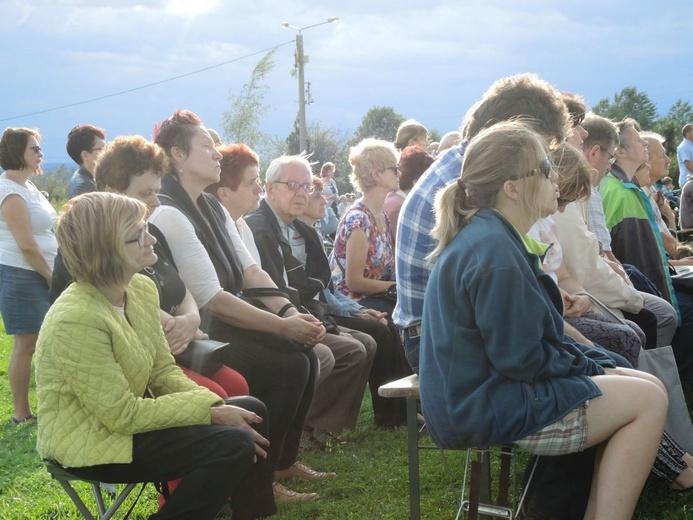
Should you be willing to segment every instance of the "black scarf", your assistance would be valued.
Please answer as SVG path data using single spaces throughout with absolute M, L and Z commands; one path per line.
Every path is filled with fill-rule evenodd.
M 213 264 L 221 285 L 224 290 L 233 294 L 239 293 L 243 284 L 243 276 L 240 264 L 230 237 L 225 227 L 225 216 L 224 211 L 220 204 L 211 194 L 203 193 L 197 200 L 197 206 L 180 184 L 169 175 L 162 180 L 162 187 L 159 198 L 162 204 L 174 207 L 181 211 L 191 222 L 198 238 L 207 252 Z

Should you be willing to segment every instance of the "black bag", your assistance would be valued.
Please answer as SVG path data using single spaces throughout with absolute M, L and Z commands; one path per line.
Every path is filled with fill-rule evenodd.
M 669 268 L 673 285 L 676 290 L 691 293 L 693 292 L 693 267 L 685 266 L 678 266 L 674 267 L 669 264 Z
M 205 340 L 192 340 L 188 345 L 185 351 L 175 356 L 176 362 L 181 365 L 203 376 L 208 377 L 218 370 L 224 363 L 224 355 L 227 350 L 231 348 L 231 344 L 207 339 Z
M 371 297 L 381 299 L 389 302 L 395 304 L 397 303 L 397 286 L 398 285 L 394 284 L 385 291 L 380 292 L 375 294 L 372 294 Z

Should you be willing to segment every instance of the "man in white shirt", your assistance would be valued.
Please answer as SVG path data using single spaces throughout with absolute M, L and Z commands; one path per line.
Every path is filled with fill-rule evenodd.
M 682 141 L 677 148 L 677 155 L 680 173 L 679 182 L 679 187 L 682 189 L 693 172 L 693 124 L 686 124 L 682 130 L 683 137 Z

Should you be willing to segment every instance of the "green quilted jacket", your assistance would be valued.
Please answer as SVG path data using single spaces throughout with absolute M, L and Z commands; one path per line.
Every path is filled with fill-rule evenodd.
M 219 397 L 189 380 L 175 364 L 163 334 L 159 319 L 158 295 L 152 280 L 136 274 L 127 288 L 126 319 L 105 298 L 95 286 L 84 283 L 73 283 L 51 307 L 40 330 L 35 359 L 39 422 L 37 448 L 42 457 L 55 459 L 66 467 L 80 467 L 112 463 L 128 463 L 132 461 L 133 434 L 172 427 L 211 424 L 211 405 L 220 402 Z

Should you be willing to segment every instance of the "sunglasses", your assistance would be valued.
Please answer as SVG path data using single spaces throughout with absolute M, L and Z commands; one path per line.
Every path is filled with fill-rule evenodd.
M 274 183 L 286 185 L 290 191 L 295 192 L 300 188 L 304 190 L 308 195 L 312 195 L 315 190 L 315 186 L 311 183 L 300 183 L 293 181 L 274 181 Z
M 125 241 L 125 245 L 126 244 L 138 243 L 139 247 L 143 248 L 146 244 L 146 236 L 148 233 L 148 221 L 145 221 L 144 225 L 138 237 L 135 239 Z
M 552 165 L 550 160 L 548 156 L 543 159 L 539 168 L 535 168 L 528 172 L 516 178 L 520 179 L 532 176 L 539 172 L 540 172 L 544 175 L 546 179 L 549 179 L 551 174 L 552 169 Z

